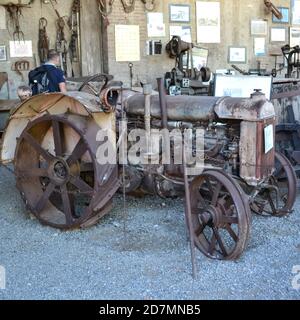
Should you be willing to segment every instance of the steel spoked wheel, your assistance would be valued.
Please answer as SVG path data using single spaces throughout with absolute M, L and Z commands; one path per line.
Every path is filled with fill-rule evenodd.
M 100 93 L 103 88 L 107 85 L 109 81 L 113 79 L 114 78 L 110 75 L 104 74 L 96 74 L 96 75 L 84 78 L 83 84 L 80 87 L 78 91 L 85 91 L 94 95 L 99 96 Z
M 283 155 L 279 153 L 276 153 L 275 160 L 275 170 L 272 176 L 270 177 L 266 187 L 261 190 L 255 199 L 252 205 L 252 208 L 254 212 L 260 215 L 271 216 L 283 217 L 291 213 L 296 200 L 297 192 L 297 178 L 294 170 L 289 160 Z
M 191 196 L 192 216 L 195 239 L 195 243 L 200 251 L 210 258 L 222 260 L 234 260 L 239 258 L 243 252 L 248 242 L 250 231 L 251 215 L 247 197 L 241 188 L 234 180 L 224 173 L 217 171 L 207 171 L 192 182 L 191 189 Z
M 19 139 L 15 157 L 15 170 L 17 182 L 17 186 L 20 191 L 28 209 L 44 224 L 61 229 L 72 229 L 82 226 L 97 215 L 107 204 L 113 194 L 113 190 L 109 196 L 104 191 L 101 195 L 101 188 L 105 188 L 114 169 L 98 165 L 95 155 L 96 151 L 96 137 L 99 127 L 89 118 L 71 115 L 62 116 L 46 116 L 38 119 L 29 124 Z

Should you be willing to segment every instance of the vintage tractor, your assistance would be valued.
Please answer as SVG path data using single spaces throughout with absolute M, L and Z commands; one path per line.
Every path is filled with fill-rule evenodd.
M 296 177 L 293 169 L 285 156 L 275 153 L 275 129 L 276 119 L 273 105 L 261 93 L 255 93 L 248 99 L 187 96 L 165 96 L 163 80 L 159 80 L 159 94 L 153 94 L 146 84 L 142 93 L 124 89 L 103 74 L 104 84 L 95 88 L 92 78 L 84 82 L 79 91 L 66 94 L 47 94 L 36 96 L 19 105 L 11 115 L 2 140 L 1 159 L 3 164 L 13 163 L 18 188 L 28 209 L 41 223 L 64 230 L 90 226 L 96 223 L 110 210 L 113 197 L 120 188 L 131 194 L 152 194 L 164 197 L 176 197 L 186 193 L 191 195 L 186 199 L 190 220 L 189 229 L 192 241 L 209 258 L 229 260 L 237 259 L 243 252 L 249 239 L 251 220 L 251 209 L 260 214 L 279 216 L 291 214 L 296 196 Z M 141 148 L 135 153 L 144 159 L 152 159 L 153 163 L 132 161 L 128 155 L 134 140 L 124 143 L 124 136 L 134 130 L 145 132 L 150 142 L 162 130 L 163 134 L 173 129 L 182 134 L 189 130 L 190 140 L 188 147 L 174 140 L 170 141 L 171 161 L 167 164 L 162 162 L 163 147 L 160 142 L 156 148 Z M 186 149 L 194 155 L 197 130 L 203 133 L 202 171 L 196 176 L 190 173 L 195 165 L 191 159 L 185 159 Z M 127 162 L 103 161 L 104 154 L 98 151 L 105 145 L 110 146 L 117 155 L 121 145 Z M 182 152 L 182 163 L 176 162 L 173 156 L 177 151 Z M 122 131 L 125 122 L 129 131 Z M 117 121 L 123 123 L 119 127 Z

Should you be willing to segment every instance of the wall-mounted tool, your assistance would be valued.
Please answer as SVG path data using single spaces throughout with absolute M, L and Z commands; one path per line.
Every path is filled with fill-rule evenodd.
M 81 69 L 80 65 L 81 59 L 81 43 L 80 20 L 80 12 L 81 4 L 80 0 L 73 0 L 72 8 L 71 12 L 71 16 L 69 20 L 69 26 L 71 30 L 71 38 L 69 46 L 70 59 L 72 64 L 72 76 L 75 77 L 80 77 L 81 75 Z
M 42 17 L 39 21 L 39 35 L 38 46 L 38 50 L 40 61 L 41 63 L 45 63 L 47 60 L 49 49 L 49 38 L 47 34 L 46 28 L 48 23 L 46 18 Z
M 168 91 L 170 95 L 208 95 L 211 86 L 203 82 L 209 82 L 211 78 L 211 73 L 210 69 L 205 66 L 201 67 L 195 68 L 193 64 L 193 55 L 192 51 L 195 46 L 191 43 L 186 42 L 181 40 L 180 36 L 173 36 L 173 37 L 166 47 L 166 50 L 170 58 L 176 59 L 175 68 L 173 68 L 171 72 L 166 73 L 165 78 L 165 84 Z
M 133 65 L 134 67 L 133 63 L 130 62 L 128 65 L 129 69 L 130 83 L 130 87 L 132 90 L 133 84 Z
M 288 66 L 288 70 L 286 76 L 286 78 L 291 78 L 295 76 L 298 80 L 300 76 L 300 48 L 299 46 L 291 47 L 289 45 L 285 45 L 287 46 L 282 47 L 282 52 L 287 62 Z
M 29 71 L 30 69 L 30 62 L 27 60 L 19 60 L 12 64 L 12 71 L 14 71 L 19 75 L 21 76 L 23 82 L 25 80 L 24 77 L 23 72 Z
M 116 0 L 110 0 L 106 2 L 105 0 L 97 0 L 99 10 L 105 22 L 106 28 L 109 24 L 108 16 L 112 13 L 114 1 Z M 124 10 L 124 12 L 128 14 L 133 12 L 135 10 L 135 6 L 136 0 L 120 0 Z M 156 0 L 141 0 L 141 1 L 144 5 L 145 11 L 154 11 L 156 7 Z
M 8 3 L 9 4 L 3 5 L 5 7 L 8 14 L 10 23 L 13 28 L 14 32 L 13 33 L 13 40 L 16 41 L 24 41 L 25 37 L 23 32 L 21 29 L 20 24 L 20 20 L 19 20 L 22 15 L 22 9 L 25 8 L 29 8 L 29 5 Z
M 268 11 L 273 13 L 275 17 L 279 20 L 281 20 L 283 17 L 282 13 L 271 1 L 265 0 L 264 1 L 265 5 Z

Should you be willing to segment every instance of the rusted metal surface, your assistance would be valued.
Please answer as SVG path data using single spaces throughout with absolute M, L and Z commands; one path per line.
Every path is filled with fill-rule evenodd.
M 102 126 L 108 125 L 110 130 L 111 129 L 115 130 L 114 125 L 115 125 L 114 121 L 115 117 L 114 113 L 110 114 L 104 113 L 99 98 L 93 95 L 83 92 L 70 92 L 65 95 L 60 93 L 44 94 L 35 96 L 21 104 L 14 110 L 10 117 L 8 125 L 7 125 L 2 143 L 1 154 L 1 161 L 6 163 L 13 161 L 16 147 L 16 141 L 31 119 L 42 116 L 46 113 L 54 115 L 70 113 L 83 116 L 91 116 L 93 119 L 97 117 L 97 121 L 100 121 Z
M 201 120 L 206 121 L 215 118 L 214 109 L 215 105 L 219 98 L 207 97 L 200 97 L 202 98 L 191 96 L 167 96 L 166 98 L 168 117 L 169 120 L 174 121 L 190 121 Z M 135 94 L 128 99 L 125 103 L 125 107 L 128 114 L 137 115 L 143 116 L 145 114 L 144 107 L 144 96 L 141 94 Z M 159 98 L 158 96 L 151 96 L 151 116 L 158 119 L 161 119 L 161 112 Z
M 267 119 L 275 116 L 274 106 L 264 98 L 260 97 L 260 98 L 247 99 L 235 98 L 196 97 L 190 96 L 167 96 L 166 99 L 168 116 L 168 120 L 175 121 L 206 121 L 212 119 L 216 119 L 216 115 L 221 119 L 238 119 L 252 121 L 257 121 L 257 119 Z M 126 101 L 126 110 L 129 114 L 138 115 L 144 115 L 144 99 L 143 95 L 134 95 Z M 151 113 L 152 117 L 160 119 L 161 117 L 161 113 L 159 101 L 159 97 L 153 96 L 151 100 Z
M 265 142 L 264 129 L 269 126 L 272 126 L 274 135 L 272 140 L 275 141 L 275 118 L 269 120 L 266 122 L 251 122 L 243 121 L 241 124 L 241 131 L 239 151 L 240 161 L 240 177 L 246 181 L 250 185 L 257 185 L 261 181 L 269 177 L 272 173 L 274 169 L 275 153 L 275 142 L 274 142 L 274 146 L 271 150 L 266 153 L 265 150 Z
M 276 163 L 275 165 L 276 169 L 272 175 L 270 175 L 266 182 L 259 191 L 257 195 L 256 195 L 252 204 L 252 209 L 257 213 L 261 215 L 270 215 L 274 216 L 281 217 L 285 216 L 291 213 L 296 200 L 297 192 L 297 178 L 294 170 L 291 164 L 287 158 L 281 154 L 276 153 Z
M 237 183 L 225 173 L 218 171 L 207 171 L 200 176 L 194 179 L 191 185 L 191 199 L 193 226 L 195 237 L 195 242 L 200 251 L 210 258 L 224 260 L 233 260 L 238 258 L 243 252 L 249 239 L 250 227 L 250 211 L 247 197 L 243 191 Z
M 157 79 L 157 80 L 159 95 L 159 103 L 161 112 L 162 126 L 163 129 L 167 129 L 168 127 L 168 110 L 167 105 L 166 96 L 163 79 L 161 78 Z M 151 104 L 150 106 L 150 112 L 151 110 Z
M 300 117 L 300 79 L 286 79 L 284 80 L 278 80 L 274 82 L 273 87 L 272 102 L 274 105 L 278 119 L 277 118 L 276 138 L 277 150 L 287 156 L 290 161 L 291 161 L 294 165 L 299 175 L 299 168 L 297 167 L 300 163 L 300 123 L 299 125 Z
M 101 217 L 105 209 L 118 187 L 117 167 L 107 165 L 101 166 L 98 162 L 96 156 L 98 144 L 96 140 L 97 133 L 100 129 L 96 122 L 89 118 L 75 115 L 49 115 L 43 116 L 31 122 L 25 129 L 20 137 L 16 150 L 15 167 L 17 186 L 28 208 L 43 224 L 62 229 L 71 229 L 80 227 L 96 217 Z
M 275 113 L 274 106 L 269 101 L 268 102 L 263 94 L 258 96 L 254 96 L 250 99 L 234 98 L 229 97 L 223 98 L 219 100 L 215 108 L 215 111 L 219 118 L 224 119 L 238 119 L 250 121 L 255 121 L 275 117 Z
M 272 96 L 271 100 L 275 108 L 276 114 L 278 118 L 278 124 L 289 123 L 290 117 L 288 108 L 292 105 L 294 116 L 295 114 L 295 119 L 300 119 L 300 80 L 292 79 L 285 79 L 287 80 L 274 81 L 272 89 Z
M 153 194 L 163 198 L 183 196 L 186 189 L 187 219 L 191 208 L 192 218 L 188 227 L 193 251 L 194 243 L 207 257 L 224 260 L 235 260 L 241 255 L 247 244 L 250 231 L 250 198 L 253 203 L 266 194 L 266 190 L 275 190 L 278 184 L 282 182 L 283 204 L 276 209 L 275 215 L 280 216 L 292 210 L 295 196 L 295 175 L 285 158 L 277 156 L 286 176 L 284 181 L 281 170 L 276 177 L 274 144 L 275 113 L 273 105 L 258 91 L 248 99 L 182 96 L 166 96 L 159 81 L 160 95 L 152 94 L 144 88 L 144 94 L 131 90 L 121 90 L 103 76 L 104 81 L 86 92 L 71 92 L 66 95 L 58 93 L 36 96 L 20 104 L 12 113 L 2 142 L 1 163 L 14 162 L 17 185 L 28 208 L 42 223 L 61 229 L 69 229 L 91 226 L 111 210 L 111 199 L 120 187 L 120 175 L 123 182 L 122 191 L 136 195 Z M 188 177 L 187 166 L 191 169 L 192 161 L 186 161 L 184 147 L 182 164 L 175 163 L 173 155 L 169 163 L 163 163 L 162 146 L 150 152 L 146 145 L 143 160 L 153 156 L 159 161 L 155 164 L 131 163 L 121 166 L 120 173 L 117 165 L 101 165 L 97 149 L 102 144 L 95 139 L 100 129 L 110 132 L 109 142 L 117 152 L 116 116 L 128 124 L 128 129 L 145 129 L 152 136 L 151 128 L 176 128 L 182 135 L 186 129 L 191 129 L 191 140 L 196 140 L 198 128 L 204 133 L 203 160 L 206 171 L 194 179 Z M 171 154 L 181 145 L 174 140 L 170 145 Z M 83 90 L 89 87 L 91 78 L 87 78 Z M 198 149 L 193 146 L 188 150 L 195 154 Z M 266 212 L 268 206 L 258 207 Z M 266 142 L 267 129 L 271 129 Z M 119 102 L 118 109 L 113 107 Z M 274 203 L 269 202 L 273 210 Z M 129 141 L 127 148 L 132 147 Z M 190 190 L 186 187 L 191 183 Z

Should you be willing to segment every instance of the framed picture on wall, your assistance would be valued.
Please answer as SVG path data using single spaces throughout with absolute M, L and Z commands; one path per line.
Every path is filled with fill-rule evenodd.
M 0 45 L 0 61 L 5 61 L 7 60 L 6 47 L 5 45 Z
M 263 37 L 255 37 L 254 40 L 254 52 L 255 56 L 265 56 L 266 54 L 266 39 Z
M 251 35 L 254 36 L 266 36 L 268 31 L 268 25 L 267 21 L 263 20 L 252 20 L 251 23 Z
M 278 9 L 282 14 L 283 18 L 282 19 L 278 19 L 273 13 L 272 20 L 272 22 L 275 23 L 287 23 L 287 25 L 290 21 L 290 12 L 289 8 L 285 7 L 278 7 Z
M 292 20 L 292 24 L 295 25 L 299 25 L 300 23 L 300 0 L 291 0 Z
M 282 27 L 271 27 L 270 30 L 270 41 L 273 42 L 286 42 L 286 32 L 287 34 L 286 28 Z
M 296 45 L 300 46 L 300 28 L 298 27 L 291 27 L 290 30 L 290 46 L 293 47 L 298 46 Z
M 180 5 L 170 4 L 169 8 L 170 14 L 170 22 L 185 23 L 189 23 L 190 21 L 190 5 Z
M 231 46 L 230 48 L 229 46 L 228 61 L 230 63 L 237 63 L 244 64 L 246 63 L 247 55 L 247 48 L 245 47 L 235 47 Z

